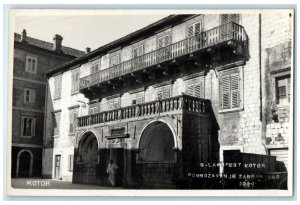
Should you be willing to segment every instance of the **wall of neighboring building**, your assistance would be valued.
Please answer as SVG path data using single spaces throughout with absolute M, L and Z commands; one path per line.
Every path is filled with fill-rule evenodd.
M 262 55 L 263 77 L 263 120 L 265 126 L 262 134 L 265 136 L 265 142 L 270 154 L 274 154 L 278 160 L 284 163 L 285 167 L 280 165 L 279 165 L 283 170 L 287 170 L 288 166 L 288 149 L 289 139 L 292 135 L 292 129 L 291 131 L 292 121 L 291 107 L 292 103 L 293 88 L 292 51 L 292 37 L 293 31 L 292 20 L 294 17 L 292 13 L 273 13 L 262 15 L 261 21 L 262 23 Z M 283 103 L 279 103 L 278 100 L 277 80 L 285 77 L 290 79 L 290 102 Z
M 45 106 L 46 80 L 45 73 L 57 66 L 74 58 L 60 54 L 54 53 L 51 51 L 47 51 L 31 46 L 26 43 L 15 42 L 14 48 L 13 81 L 13 95 L 12 104 L 13 108 L 12 115 L 13 119 L 12 126 L 12 147 L 13 145 L 12 154 L 12 176 L 16 177 L 16 168 L 19 160 L 17 156 L 23 149 L 28 149 L 33 155 L 33 176 L 41 176 L 41 167 L 44 125 L 44 110 Z M 34 120 L 33 126 L 31 136 L 24 136 L 23 131 L 25 124 L 23 119 L 28 117 Z M 36 59 L 36 73 L 31 73 L 26 71 L 26 57 L 32 57 Z M 35 93 L 29 97 L 34 100 L 29 102 L 25 102 L 25 89 L 30 89 Z

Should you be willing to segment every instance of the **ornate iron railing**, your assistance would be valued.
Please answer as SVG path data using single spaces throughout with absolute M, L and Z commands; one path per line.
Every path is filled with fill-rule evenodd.
M 208 100 L 186 95 L 182 95 L 178 96 L 160 100 L 158 100 L 144 103 L 115 109 L 101 112 L 89 115 L 83 116 L 77 118 L 77 123 L 78 127 L 82 127 L 108 122 L 127 119 L 138 117 L 154 115 L 154 114 L 163 113 L 179 110 L 187 110 L 192 112 L 201 113 L 208 113 L 209 111 L 210 101 Z
M 201 49 L 213 46 L 220 43 L 232 40 L 243 42 L 248 42 L 248 37 L 243 27 L 233 22 L 230 22 L 203 32 L 194 36 L 185 39 L 181 41 L 177 42 L 140 56 L 105 69 L 87 76 L 80 79 L 80 90 L 87 88 L 92 86 L 139 70 L 161 63 L 165 61 L 174 59 L 181 56 L 192 53 Z

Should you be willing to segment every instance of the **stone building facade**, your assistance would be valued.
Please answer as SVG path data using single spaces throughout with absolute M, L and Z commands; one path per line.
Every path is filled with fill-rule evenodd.
M 46 42 L 27 36 L 26 29 L 20 34 L 14 33 L 14 50 L 13 73 L 13 88 L 12 111 L 12 156 L 11 173 L 12 177 L 36 177 L 41 176 L 42 164 L 42 158 L 44 118 L 45 99 L 47 79 L 45 74 L 55 67 L 84 54 L 85 53 L 68 47 L 62 46 L 62 37 L 55 34 L 53 43 Z
M 291 73 L 292 15 L 287 12 L 279 16 L 263 13 L 184 15 L 172 15 L 95 50 L 48 73 L 47 103 L 46 112 L 46 128 L 44 144 L 43 177 L 60 178 L 80 183 L 107 185 L 106 170 L 109 160 L 113 159 L 119 167 L 117 175 L 118 185 L 126 187 L 174 187 L 186 180 L 186 174 L 191 171 L 204 172 L 218 172 L 223 170 L 198 166 L 202 163 L 223 162 L 225 152 L 229 150 L 238 150 L 244 153 L 266 154 L 275 154 L 272 150 L 288 149 L 281 143 L 267 143 L 279 136 L 289 136 L 283 128 L 289 120 L 289 114 L 278 115 L 278 121 L 270 116 L 273 112 L 268 104 L 276 104 L 277 88 L 271 87 L 267 80 L 277 80 L 277 75 L 272 74 L 273 63 L 281 70 Z M 289 102 L 286 107 L 275 111 L 279 113 L 288 112 Z M 289 95 L 280 94 L 282 99 Z M 276 131 L 272 127 L 279 127 Z M 284 121 L 280 120 L 285 115 Z

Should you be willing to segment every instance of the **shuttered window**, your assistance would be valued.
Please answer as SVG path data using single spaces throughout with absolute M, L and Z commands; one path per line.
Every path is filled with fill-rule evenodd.
M 143 45 L 136 47 L 133 49 L 133 58 L 135 58 L 144 54 L 144 52 Z
M 112 66 L 116 65 L 120 63 L 120 55 L 118 54 L 116 55 L 115 55 L 111 57 L 110 58 L 110 66 Z
M 187 27 L 187 37 L 189 37 L 199 34 L 201 31 L 202 33 L 202 22 L 198 22 L 193 24 L 192 24 Z
M 54 89 L 55 87 L 54 94 L 54 98 L 57 99 L 61 97 L 61 79 L 62 81 L 61 77 L 63 76 L 59 75 L 57 76 L 55 76 L 54 81 Z
M 78 108 L 74 108 L 76 109 L 71 109 L 69 112 L 69 134 L 74 134 L 75 132 L 76 127 L 77 123 L 78 112 Z
M 72 70 L 72 85 L 71 92 L 72 94 L 78 92 L 79 88 L 79 69 L 76 69 Z
M 171 36 L 172 35 L 168 34 L 163 36 L 158 38 L 158 48 L 161 48 L 167 46 L 171 44 Z
M 186 94 L 192 96 L 202 98 L 204 97 L 203 90 L 203 80 L 201 79 L 192 79 L 194 80 L 190 80 L 186 82 Z
M 231 22 L 239 23 L 239 15 L 237 14 L 221 14 L 221 24 L 223 24 Z
M 220 81 L 221 95 L 221 109 L 227 109 L 236 108 L 240 107 L 240 80 L 239 73 L 233 73 L 235 74 L 225 75 L 223 76 Z
M 92 65 L 90 69 L 91 69 L 91 74 L 96 73 L 99 71 L 100 71 L 100 63 L 95 63 L 97 64 Z
M 171 97 L 171 87 L 169 86 L 161 88 L 160 87 L 157 91 L 157 99 L 159 100 L 169 98 Z
M 135 104 L 140 104 L 144 102 L 144 94 L 142 93 L 137 93 L 139 94 L 135 94 L 132 100 L 132 104 L 134 105 Z
M 288 104 L 290 101 L 290 75 L 285 76 L 276 78 L 276 98 L 277 104 L 281 105 Z
M 109 99 L 108 102 L 108 108 L 109 110 L 114 109 L 116 109 L 120 107 L 120 99 L 118 98 L 112 98 L 114 99 Z
M 53 112 L 52 118 L 53 128 L 52 133 L 53 131 L 53 136 L 57 136 L 59 135 L 60 123 L 60 118 L 61 112 L 55 112 L 54 114 Z

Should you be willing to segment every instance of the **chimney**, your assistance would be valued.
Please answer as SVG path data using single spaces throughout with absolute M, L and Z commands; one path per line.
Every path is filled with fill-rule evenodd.
M 21 42 L 27 42 L 27 33 L 25 29 L 24 28 L 21 34 Z
M 86 53 L 87 53 L 91 52 L 91 48 L 90 47 L 86 47 L 85 51 L 86 49 Z
M 63 38 L 59 35 L 57 33 L 53 38 L 53 49 L 51 50 L 58 52 L 62 52 L 62 42 Z

